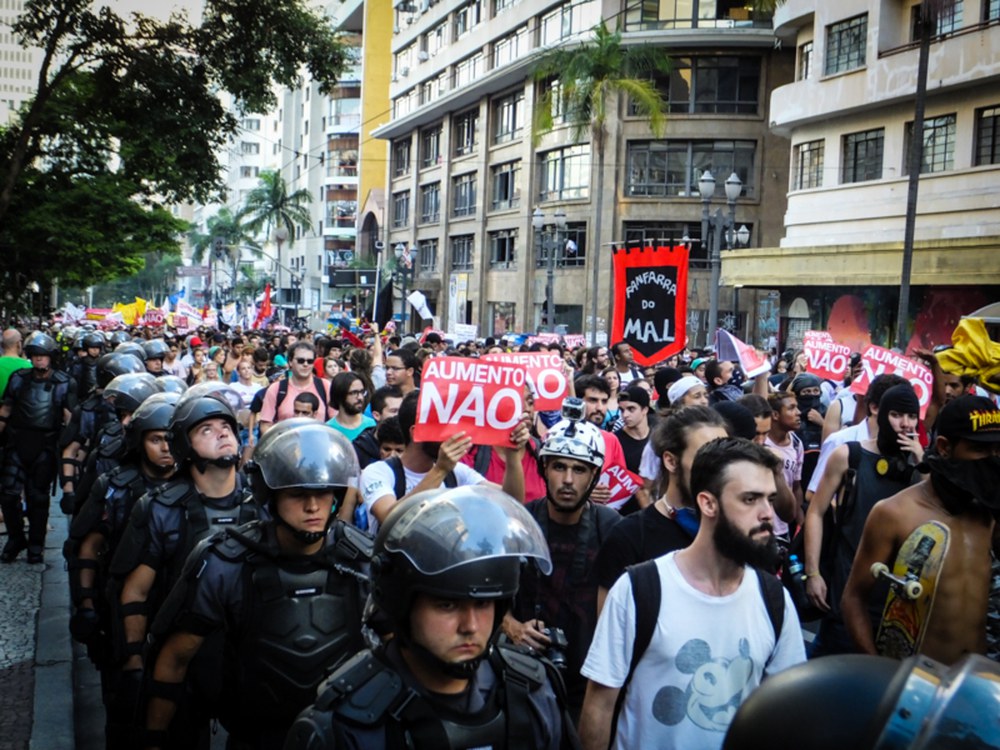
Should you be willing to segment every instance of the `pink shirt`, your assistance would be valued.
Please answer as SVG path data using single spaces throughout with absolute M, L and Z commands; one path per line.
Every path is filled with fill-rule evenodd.
M 259 418 L 260 422 L 274 423 L 294 416 L 294 400 L 301 393 L 308 392 L 314 394 L 320 401 L 320 407 L 315 417 L 319 421 L 325 422 L 334 415 L 334 411 L 328 408 L 325 414 L 322 404 L 329 401 L 328 392 L 325 399 L 317 392 L 312 381 L 304 388 L 298 387 L 290 377 L 288 380 L 287 393 L 275 415 L 275 406 L 281 381 L 273 382 L 266 390 Z

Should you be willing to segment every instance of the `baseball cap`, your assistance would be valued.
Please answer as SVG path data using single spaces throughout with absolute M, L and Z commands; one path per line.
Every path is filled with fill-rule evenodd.
M 641 408 L 648 408 L 650 404 L 650 400 L 648 392 L 644 389 L 640 387 L 630 387 L 620 393 L 618 399 L 619 403 L 626 402 L 636 403 Z
M 709 361 L 708 358 L 699 357 L 693 360 L 691 364 L 691 368 L 692 372 L 696 370 L 701 366 L 705 364 Z
M 674 383 L 668 388 L 667 395 L 671 404 L 675 404 L 682 398 L 692 389 L 698 386 L 704 386 L 703 381 L 697 377 L 692 375 L 687 375 Z
M 203 344 L 202 340 L 197 336 L 193 336 L 190 340 L 190 346 L 193 348 L 197 348 L 202 346 Z
M 752 441 L 756 436 L 756 422 L 751 411 L 741 404 L 731 401 L 722 401 L 714 404 L 710 407 L 719 413 L 727 423 L 731 437 L 740 437 Z
M 963 395 L 947 403 L 939 412 L 935 425 L 938 434 L 951 440 L 960 439 L 982 442 L 1000 442 L 1000 408 L 987 398 L 970 395 Z

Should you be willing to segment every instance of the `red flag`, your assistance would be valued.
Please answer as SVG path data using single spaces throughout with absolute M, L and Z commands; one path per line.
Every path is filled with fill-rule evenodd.
M 364 341 L 356 335 L 347 329 L 342 328 L 340 329 L 342 338 L 355 347 L 360 348 L 365 348 Z
M 718 360 L 739 361 L 741 369 L 747 378 L 752 378 L 770 370 L 770 364 L 767 359 L 758 353 L 755 349 L 724 329 L 718 329 L 716 333 L 715 346 Z
M 253 326 L 256 329 L 260 329 L 272 315 L 271 294 L 271 285 L 267 282 L 264 293 L 264 298 Z

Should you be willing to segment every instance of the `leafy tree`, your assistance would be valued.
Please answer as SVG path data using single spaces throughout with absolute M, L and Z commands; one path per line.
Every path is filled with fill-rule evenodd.
M 265 171 L 260 174 L 258 185 L 247 194 L 242 213 L 246 220 L 246 225 L 249 230 L 270 235 L 272 229 L 286 229 L 289 247 L 294 243 L 296 225 L 310 226 L 311 216 L 308 206 L 312 201 L 312 194 L 305 187 L 289 194 L 287 183 L 279 173 L 272 171 Z
M 665 102 L 653 83 L 652 76 L 656 71 L 669 72 L 670 62 L 663 50 L 649 45 L 624 45 L 620 28 L 611 33 L 603 20 L 594 28 L 592 39 L 579 45 L 556 48 L 541 58 L 534 71 L 535 80 L 540 83 L 557 78 L 561 84 L 557 90 L 564 120 L 571 127 L 573 138 L 579 141 L 589 133 L 592 152 L 596 155 L 598 166 L 593 241 L 591 250 L 592 284 L 591 312 L 593 320 L 592 336 L 596 338 L 597 316 L 597 291 L 600 275 L 599 252 L 602 226 L 607 130 L 606 126 L 609 107 L 615 107 L 621 94 L 628 96 L 637 112 L 648 119 L 653 133 L 661 136 L 665 125 Z M 534 120 L 534 135 L 536 139 L 553 128 L 552 108 L 554 103 L 550 88 L 540 99 L 540 113 Z
M 194 228 L 188 235 L 192 253 L 191 257 L 193 265 L 201 265 L 213 249 L 216 238 L 225 238 L 225 254 L 221 257 L 212 258 L 212 260 L 228 260 L 233 264 L 238 263 L 242 248 L 247 248 L 258 258 L 261 254 L 262 249 L 247 226 L 242 212 L 234 214 L 228 207 L 224 207 L 206 221 L 206 232 L 203 233 Z

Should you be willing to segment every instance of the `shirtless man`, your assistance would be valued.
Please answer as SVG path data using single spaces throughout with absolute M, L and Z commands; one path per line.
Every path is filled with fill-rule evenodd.
M 990 546 L 994 526 L 993 511 L 1000 507 L 1000 410 L 987 399 L 974 396 L 962 396 L 944 405 L 937 417 L 938 436 L 924 458 L 930 473 L 928 478 L 875 505 L 866 522 L 860 544 L 842 600 L 842 617 L 852 638 L 865 653 L 875 654 L 873 619 L 869 611 L 871 594 L 876 582 L 870 572 L 871 564 L 880 561 L 891 567 L 902 544 L 915 528 L 934 519 L 947 525 L 951 532 L 950 546 L 937 585 L 936 597 L 920 653 L 950 666 L 967 653 L 984 653 L 986 642 L 986 616 L 990 579 Z

